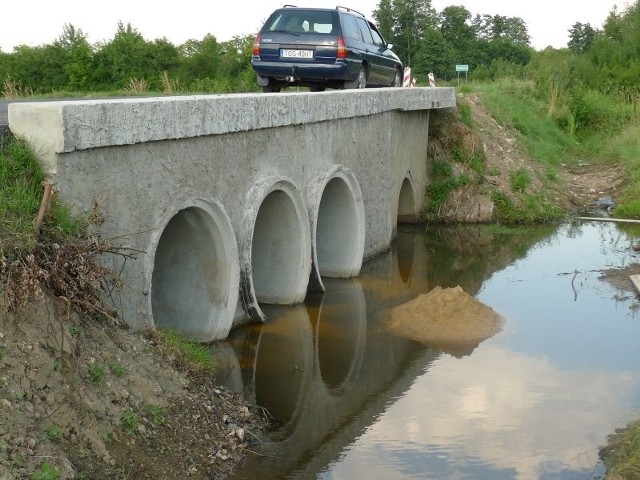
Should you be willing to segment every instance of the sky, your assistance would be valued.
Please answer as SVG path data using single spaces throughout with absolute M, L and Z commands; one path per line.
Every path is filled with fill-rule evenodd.
M 190 38 L 200 40 L 211 33 L 220 41 L 226 41 L 235 36 L 255 33 L 273 10 L 286 3 L 281 0 L 238 0 L 224 1 L 181 0 L 168 6 L 157 1 L 141 0 L 114 0 L 96 3 L 83 0 L 24 0 L 3 2 L 0 19 L 0 50 L 10 53 L 16 45 L 35 46 L 52 43 L 62 34 L 65 23 L 70 24 L 86 33 L 90 44 L 111 40 L 116 31 L 118 21 L 129 23 L 149 41 L 164 37 L 177 46 Z M 527 25 L 533 47 L 539 50 L 548 46 L 564 48 L 568 40 L 567 32 L 576 21 L 600 29 L 615 4 L 620 10 L 629 0 L 542 0 L 534 1 L 494 0 L 433 0 L 432 5 L 438 12 L 450 5 L 462 5 L 472 13 L 522 18 Z M 334 8 L 338 4 L 345 4 L 370 18 L 380 0 L 295 0 L 294 5 Z

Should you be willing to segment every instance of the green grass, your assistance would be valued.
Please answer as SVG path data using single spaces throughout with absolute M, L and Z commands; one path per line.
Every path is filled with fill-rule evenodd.
M 511 173 L 510 178 L 510 184 L 512 192 L 517 192 L 524 193 L 524 192 L 531 182 L 531 177 L 529 173 L 526 169 L 522 168 Z
M 33 474 L 31 478 L 33 480 L 55 480 L 59 478 L 62 474 L 57 468 L 53 467 L 48 463 L 45 462 L 38 471 Z
M 558 126 L 554 119 L 547 115 L 548 106 L 544 101 L 537 98 L 535 88 L 530 82 L 504 81 L 479 86 L 483 101 L 492 115 L 499 123 L 515 128 L 521 135 L 518 141 L 524 144 L 531 156 L 543 164 L 554 165 L 570 161 L 577 156 L 576 142 Z
M 62 431 L 59 426 L 53 425 L 45 429 L 43 436 L 45 439 L 53 442 L 57 442 L 61 440 L 63 436 Z
M 500 123 L 514 128 L 519 132 L 518 141 L 524 145 L 532 157 L 545 166 L 545 178 L 552 182 L 557 181 L 560 165 L 572 166 L 582 163 L 597 165 L 620 164 L 627 172 L 627 182 L 616 200 L 618 204 L 614 216 L 625 218 L 640 218 L 640 122 L 637 105 L 623 100 L 617 95 L 606 95 L 588 90 L 556 91 L 552 99 L 547 92 L 539 92 L 534 82 L 509 79 L 505 79 L 492 83 L 475 86 L 492 116 Z M 512 180 L 512 187 L 521 192 L 522 180 Z
M 38 239 L 34 232 L 33 223 L 38 213 L 44 190 L 43 185 L 45 178 L 34 151 L 26 141 L 12 137 L 8 139 L 0 137 L 0 248 L 12 246 L 27 250 L 33 249 Z M 42 234 L 50 238 L 61 239 L 68 235 L 79 235 L 83 227 L 80 222 L 71 215 L 69 209 L 56 200 L 54 195 L 51 214 L 44 222 L 42 228 Z
M 640 420 L 630 423 L 625 430 L 616 436 L 612 442 L 604 451 L 606 452 L 603 459 L 607 469 L 607 478 L 616 476 L 623 480 L 640 478 Z
M 512 200 L 505 194 L 499 191 L 493 191 L 492 198 L 496 209 L 495 216 L 497 222 L 509 224 L 529 224 L 556 221 L 562 214 L 557 206 L 541 195 L 531 195 L 527 194 L 523 195 L 523 206 L 516 206 Z
M 110 362 L 107 366 L 112 375 L 116 376 L 117 377 L 123 377 L 126 373 L 127 372 L 124 366 L 118 362 Z
M 95 384 L 99 384 L 103 382 L 106 373 L 104 368 L 98 364 L 94 364 L 89 367 L 88 373 L 88 377 L 91 382 Z
M 169 358 L 180 368 L 193 373 L 210 373 L 216 371 L 217 365 L 208 346 L 189 340 L 180 332 L 173 330 L 158 330 L 150 333 L 156 340 L 164 356 Z

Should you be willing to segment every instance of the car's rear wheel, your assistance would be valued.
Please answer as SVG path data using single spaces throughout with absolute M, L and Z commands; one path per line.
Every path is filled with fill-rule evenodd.
M 366 69 L 364 65 L 362 65 L 356 78 L 352 81 L 345 81 L 343 85 L 345 89 L 362 89 L 366 88 L 367 82 L 367 76 Z
M 266 93 L 276 93 L 281 91 L 281 86 L 279 85 L 274 85 L 270 83 L 267 85 L 262 87 L 263 92 Z
M 403 76 L 400 70 L 397 70 L 395 75 L 394 78 L 393 82 L 391 86 L 394 87 L 402 87 L 403 81 Z

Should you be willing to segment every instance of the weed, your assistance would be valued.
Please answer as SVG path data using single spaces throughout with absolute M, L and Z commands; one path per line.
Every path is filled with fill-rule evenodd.
M 118 362 L 109 362 L 108 365 L 109 370 L 114 376 L 118 377 L 122 377 L 126 374 L 126 370 L 124 366 Z
M 60 372 L 62 369 L 62 362 L 60 359 L 56 359 L 54 363 L 53 370 L 55 372 Z
M 61 428 L 55 425 L 53 425 L 45 429 L 43 436 L 44 439 L 54 442 L 58 442 L 59 441 L 63 438 L 63 434 Z
M 95 384 L 101 384 L 104 379 L 105 375 L 105 371 L 103 367 L 97 364 L 94 364 L 89 367 L 88 373 L 88 377 L 91 382 Z
M 511 173 L 510 178 L 510 184 L 512 192 L 518 192 L 523 193 L 530 184 L 531 182 L 531 178 L 529 173 L 525 168 L 521 168 Z
M 21 82 L 12 80 L 10 76 L 7 76 L 3 82 L 3 98 L 11 100 L 31 96 L 35 95 L 31 88 L 22 86 Z
M 149 87 L 148 82 L 144 79 L 131 78 L 128 83 L 124 90 L 131 93 L 144 93 L 148 91 Z
M 486 171 L 486 175 L 489 176 L 499 176 L 501 173 L 501 171 L 499 167 L 494 165 Z
M 165 70 L 161 76 L 161 82 L 163 86 L 163 93 L 168 94 L 168 95 L 177 93 L 182 90 L 178 79 L 171 79 L 168 74 Z
M 33 474 L 31 478 L 33 480 L 56 480 L 61 476 L 61 472 L 57 468 L 53 467 L 48 463 L 45 462 L 38 471 Z
M 4 347 L 0 347 L 0 360 L 2 360 L 2 359 L 6 353 L 6 348 Z
M 466 125 L 471 128 L 473 124 L 471 113 L 471 108 L 467 102 L 459 102 L 458 106 L 458 110 L 461 117 L 462 122 Z
M 558 181 L 558 174 L 555 168 L 551 167 L 550 167 L 545 170 L 545 176 L 549 181 L 554 182 Z
M 165 417 L 163 416 L 161 408 L 157 405 L 153 404 L 148 406 L 149 414 L 151 415 L 151 419 L 153 426 L 158 427 L 164 425 L 165 421 Z
M 78 337 L 84 333 L 84 330 L 82 326 L 81 326 L 74 325 L 69 328 L 69 332 L 72 337 Z
M 131 410 L 126 410 L 122 412 L 120 419 L 123 432 L 126 434 L 124 435 L 131 436 L 138 430 L 139 422 L 135 413 Z

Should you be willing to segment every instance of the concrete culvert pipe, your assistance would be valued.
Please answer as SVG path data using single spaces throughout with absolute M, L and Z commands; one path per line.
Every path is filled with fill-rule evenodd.
M 364 247 L 364 209 L 360 190 L 355 180 L 341 173 L 330 180 L 324 189 L 318 210 L 315 240 L 316 244 L 316 255 L 318 267 L 321 276 L 346 278 L 358 275 L 362 262 Z
M 192 339 L 204 342 L 226 338 L 231 327 L 238 296 L 239 278 L 239 267 L 236 240 L 228 218 L 219 206 L 213 208 L 192 206 L 178 211 L 166 225 L 158 242 L 154 258 L 151 291 L 152 312 L 156 328 L 177 330 Z
M 274 190 L 266 196 L 259 209 L 255 222 L 252 240 L 251 261 L 253 288 L 258 302 L 272 304 L 295 304 L 304 300 L 309 276 L 311 262 L 309 225 L 304 203 L 301 197 L 292 195 L 282 190 Z
M 406 223 L 416 223 L 417 219 L 413 188 L 409 179 L 405 178 L 402 184 L 399 196 L 398 207 L 398 215 L 397 220 L 399 224 Z

